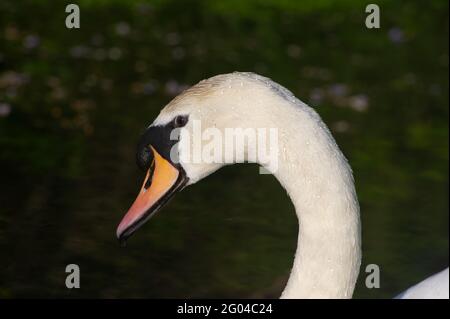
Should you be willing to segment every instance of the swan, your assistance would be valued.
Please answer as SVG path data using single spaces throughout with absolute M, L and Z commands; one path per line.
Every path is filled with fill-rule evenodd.
M 433 275 L 413 286 L 397 296 L 395 299 L 449 299 L 449 267 L 440 272 Z
M 288 281 L 280 298 L 352 298 L 361 263 L 361 237 L 360 212 L 351 169 L 327 127 L 315 111 L 295 97 L 290 91 L 266 77 L 246 72 L 236 72 L 214 76 L 200 82 L 175 97 L 161 112 L 140 138 L 136 158 L 138 166 L 147 173 L 138 196 L 118 226 L 116 233 L 119 240 L 123 242 L 172 198 L 174 194 L 189 185 L 196 183 L 225 165 L 239 161 L 234 158 L 230 162 L 220 161 L 207 161 L 198 156 L 197 160 L 192 160 L 192 151 L 196 155 L 195 145 L 207 147 L 206 142 L 194 134 L 196 121 L 202 124 L 204 134 L 209 127 L 223 133 L 229 128 L 241 128 L 257 130 L 263 128 L 276 128 L 278 134 L 276 160 L 276 167 L 251 156 L 262 147 L 255 138 L 249 138 L 244 146 L 245 157 L 248 162 L 256 162 L 273 174 L 286 191 L 293 203 L 298 220 L 298 241 L 292 268 Z M 233 143 L 223 143 L 224 152 L 235 152 Z M 446 295 L 448 299 L 448 269 Z M 419 299 L 423 294 L 413 295 Z

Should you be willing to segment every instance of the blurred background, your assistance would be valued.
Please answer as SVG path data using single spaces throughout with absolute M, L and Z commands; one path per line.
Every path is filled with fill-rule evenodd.
M 135 165 L 135 146 L 141 132 L 173 97 L 197 81 L 217 74 L 238 71 L 255 71 L 287 87 L 303 101 L 313 106 L 324 119 L 353 168 L 361 209 L 363 245 L 363 264 L 354 298 L 388 298 L 448 265 L 449 242 L 448 193 L 449 94 L 448 1 L 375 1 L 381 7 L 381 28 L 368 30 L 364 25 L 366 1 L 349 0 L 341 1 L 321 0 L 137 1 L 80 0 L 81 29 L 66 29 L 65 1 L 0 1 L 0 297 L 182 297 L 278 297 L 286 283 L 293 260 L 297 237 L 297 223 L 292 203 L 272 175 L 259 175 L 256 165 L 231 165 L 177 195 L 168 206 L 130 239 L 126 248 L 121 248 L 115 238 L 115 228 L 134 199 L 144 176 Z M 364 267 L 373 262 L 381 267 L 381 289 L 366 289 Z M 65 267 L 72 262 L 81 267 L 81 290 L 65 288 Z

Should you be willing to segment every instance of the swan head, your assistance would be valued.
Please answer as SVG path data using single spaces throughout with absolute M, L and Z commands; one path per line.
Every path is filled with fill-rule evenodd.
M 139 140 L 136 156 L 138 166 L 147 173 L 140 191 L 135 201 L 119 225 L 116 233 L 119 240 L 124 241 L 130 236 L 172 198 L 175 194 L 186 186 L 194 183 L 211 174 L 226 164 L 231 164 L 236 161 L 234 149 L 227 148 L 223 139 L 214 137 L 223 136 L 227 128 L 244 127 L 249 128 L 255 125 L 255 117 L 261 116 L 262 110 L 267 103 L 261 103 L 269 99 L 273 99 L 277 96 L 267 88 L 262 81 L 263 77 L 248 73 L 234 73 L 216 76 L 200 82 L 182 93 L 170 102 L 160 113 L 153 123 L 148 127 Z M 251 146 L 247 145 L 242 155 L 242 161 L 257 161 L 248 158 L 248 151 Z M 213 149 L 216 153 L 211 156 L 204 156 L 208 145 L 211 152 L 211 143 L 214 139 Z M 231 158 L 226 159 L 227 154 L 232 154 Z M 258 106 L 258 112 L 253 108 Z

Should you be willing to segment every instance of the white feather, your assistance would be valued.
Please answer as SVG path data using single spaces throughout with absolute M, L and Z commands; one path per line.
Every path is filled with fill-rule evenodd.
M 408 289 L 395 298 L 398 299 L 449 299 L 449 268 L 446 269 L 438 273 L 431 276 L 417 284 Z
M 294 204 L 299 224 L 298 244 L 291 273 L 286 287 L 282 294 L 281 298 L 351 298 L 359 272 L 361 260 L 361 244 L 359 206 L 356 195 L 351 169 L 325 124 L 314 110 L 296 98 L 291 92 L 267 78 L 251 73 L 235 73 L 218 76 L 202 81 L 176 98 L 163 109 L 153 125 L 165 124 L 178 115 L 189 115 L 189 122 L 182 132 L 178 148 L 181 158 L 192 146 L 193 141 L 192 122 L 200 119 L 203 128 L 214 127 L 222 131 L 228 128 L 278 128 L 279 141 L 278 169 L 272 172 L 286 190 Z M 180 161 L 192 184 L 217 170 L 224 165 L 212 163 L 196 163 Z M 258 147 L 250 143 L 247 150 Z

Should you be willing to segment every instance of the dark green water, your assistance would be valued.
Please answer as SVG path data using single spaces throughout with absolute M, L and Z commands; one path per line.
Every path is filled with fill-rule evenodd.
M 81 30 L 65 29 L 65 3 L 54 1 L 5 1 L 0 2 L 0 297 L 278 297 L 287 279 L 296 245 L 297 229 L 294 207 L 273 176 L 259 175 L 257 166 L 238 165 L 224 169 L 180 193 L 158 216 L 141 228 L 124 249 L 115 240 L 115 228 L 136 195 L 143 176 L 134 163 L 134 151 L 139 134 L 180 90 L 212 75 L 234 71 L 253 71 L 269 77 L 290 89 L 298 98 L 314 106 L 329 126 L 353 168 L 361 208 L 363 244 L 363 263 L 355 298 L 393 297 L 396 293 L 448 265 L 448 98 L 448 1 L 377 1 L 381 8 L 381 30 L 367 30 L 364 25 L 364 1 L 272 1 L 160 1 L 146 3 L 134 1 L 78 1 L 81 8 Z M 381 267 L 381 288 L 369 290 L 364 285 L 364 267 L 373 262 Z M 73 262 L 81 267 L 81 290 L 68 290 L 65 286 L 65 266 Z

